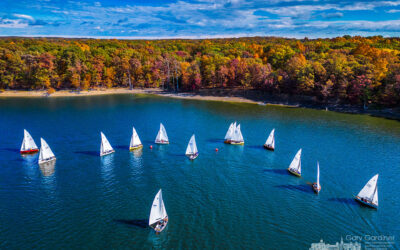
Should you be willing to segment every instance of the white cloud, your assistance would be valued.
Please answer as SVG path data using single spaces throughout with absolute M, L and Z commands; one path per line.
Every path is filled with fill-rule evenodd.
M 389 13 L 399 13 L 400 11 L 399 9 L 392 9 L 385 12 Z
M 12 19 L 0 19 L 0 28 L 18 28 L 16 29 L 25 28 L 28 26 L 28 23 L 22 21 L 17 19 L 18 20 Z
M 23 14 L 13 14 L 14 17 L 15 15 L 15 17 L 29 20 L 33 21 L 35 20 L 32 16 Z
M 68 32 L 72 34 L 94 35 L 99 34 L 109 35 L 120 34 L 139 34 L 145 37 L 153 36 L 182 37 L 216 36 L 220 37 L 225 36 L 231 37 L 239 34 L 248 36 L 261 35 L 281 35 L 288 34 L 292 36 L 319 34 L 329 34 L 363 32 L 380 32 L 389 31 L 400 32 L 400 26 L 396 24 L 396 20 L 387 22 L 395 24 L 391 27 L 388 23 L 367 21 L 335 21 L 344 15 L 349 16 L 352 11 L 363 11 L 395 13 L 400 12 L 400 10 L 390 9 L 400 5 L 400 1 L 375 1 L 353 2 L 347 1 L 319 0 L 197 0 L 193 2 L 186 0 L 179 0 L 175 2 L 152 5 L 143 4 L 129 5 L 119 5 L 115 2 L 112 7 L 102 6 L 100 1 L 88 3 L 84 0 L 80 2 L 73 0 L 67 0 L 64 5 L 57 5 L 50 1 L 46 6 L 35 6 L 38 11 L 45 9 L 47 13 L 38 13 L 40 17 L 50 14 L 51 21 L 42 20 L 49 24 L 57 20 L 59 24 L 64 25 L 62 29 L 46 25 L 46 32 L 54 31 L 55 33 Z M 37 22 L 32 16 L 21 14 L 14 14 L 6 20 L 0 18 L 0 27 L 26 27 Z M 35 27 L 40 26 L 38 21 Z M 368 17 L 362 16 L 368 20 Z

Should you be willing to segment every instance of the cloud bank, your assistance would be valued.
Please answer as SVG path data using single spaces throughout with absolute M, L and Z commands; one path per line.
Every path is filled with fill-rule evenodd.
M 25 0 L 17 1 L 5 0 L 0 3 L 0 35 L 5 36 L 13 35 L 20 36 L 56 36 L 81 37 L 161 38 L 175 37 L 190 38 L 254 36 L 315 37 L 329 37 L 347 35 L 367 35 L 400 36 L 400 1 L 366 1 L 290 0 L 187 0 L 171 1 L 167 0 L 131 1 L 126 0 L 114 1 L 109 0 L 97 1 L 54 0 L 50 1 L 45 0 L 29 1 Z

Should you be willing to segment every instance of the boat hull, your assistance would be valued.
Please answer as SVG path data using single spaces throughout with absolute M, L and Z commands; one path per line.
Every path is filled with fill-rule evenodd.
M 313 183 L 312 187 L 314 192 L 317 194 L 320 192 L 321 188 L 321 186 L 318 188 L 316 183 Z
M 41 164 L 52 162 L 56 160 L 56 157 L 52 157 L 47 159 L 41 160 L 39 160 L 38 163 Z
M 296 172 L 293 170 L 288 168 L 287 170 L 289 170 L 287 171 L 293 175 L 298 176 L 296 177 L 301 177 L 301 174 Z
M 28 150 L 20 151 L 21 154 L 34 154 L 39 152 L 39 149 L 30 149 Z
M 360 197 L 356 196 L 355 199 L 357 201 L 363 205 L 367 206 L 371 208 L 377 209 L 378 207 L 376 204 L 370 203 L 362 200 Z
M 237 142 L 231 141 L 230 144 L 233 145 L 244 145 L 244 142 Z
M 193 160 L 197 158 L 199 154 L 198 153 L 196 154 L 187 155 L 190 160 Z
M 156 144 L 169 144 L 169 141 L 155 141 Z
M 165 219 L 164 217 L 164 222 L 161 227 L 158 228 L 153 225 L 154 226 L 151 226 L 154 230 L 156 233 L 157 234 L 163 231 L 166 227 L 168 223 L 168 217 L 166 217 Z
M 101 153 L 100 152 L 100 156 L 105 156 L 111 154 L 115 152 L 115 150 L 112 150 L 107 152 Z
M 143 145 L 142 144 L 137 146 L 131 147 L 128 149 L 131 151 L 143 148 Z
M 271 151 L 274 151 L 274 148 L 268 145 L 264 144 L 264 148 Z
M 234 145 L 244 145 L 244 141 L 239 142 L 241 141 L 239 141 L 225 140 L 224 143 Z

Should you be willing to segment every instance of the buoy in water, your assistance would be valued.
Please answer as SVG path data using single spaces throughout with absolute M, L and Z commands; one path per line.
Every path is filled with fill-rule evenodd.
M 215 151 L 218 152 L 218 148 L 215 148 Z
M 154 146 L 150 145 L 150 149 L 154 148 L 152 147 Z

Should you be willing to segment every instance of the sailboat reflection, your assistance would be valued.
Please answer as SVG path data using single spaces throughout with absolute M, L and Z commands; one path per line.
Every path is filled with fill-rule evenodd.
M 110 155 L 106 155 L 103 157 L 101 157 L 101 163 L 103 166 L 110 167 L 111 164 L 112 166 L 114 159 L 114 155 L 112 154 L 108 154 Z
M 141 157 L 143 153 L 143 149 L 137 149 L 139 150 L 132 151 L 132 152 L 134 156 L 134 157 L 139 158 Z
M 139 149 L 139 150 L 132 151 L 130 155 L 130 160 L 131 158 L 129 165 L 131 170 L 131 174 L 134 179 L 139 178 L 142 176 L 143 172 L 143 156 L 142 158 L 143 153 L 143 149 Z
M 39 165 L 41 171 L 43 175 L 47 177 L 53 175 L 55 171 L 55 168 L 56 160 L 48 162 L 47 162 L 40 164 Z
M 101 175 L 104 181 L 103 183 L 106 187 L 109 190 L 112 185 L 113 185 L 114 181 L 114 174 L 113 172 L 115 167 L 114 160 L 114 154 L 110 154 L 102 157 L 101 158 Z

